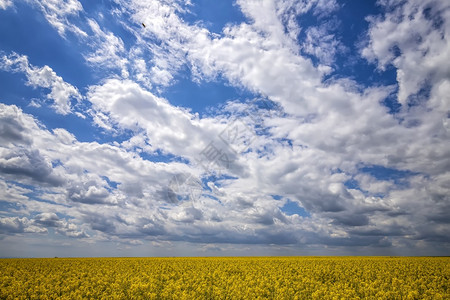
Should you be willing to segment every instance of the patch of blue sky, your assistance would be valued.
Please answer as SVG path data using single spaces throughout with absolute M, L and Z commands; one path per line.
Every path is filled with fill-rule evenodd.
M 388 112 L 391 114 L 396 114 L 400 112 L 401 106 L 397 99 L 397 95 L 398 89 L 396 92 L 392 93 L 385 98 L 382 102 L 384 106 L 388 108 Z
M 188 12 L 183 15 L 183 19 L 190 24 L 194 24 L 199 22 L 212 33 L 221 34 L 224 27 L 228 24 L 239 24 L 245 22 L 247 20 L 235 2 L 237 1 L 226 1 L 204 0 L 194 0 L 190 2 L 193 4 L 190 8 Z
M 379 165 L 370 165 L 370 166 L 359 167 L 359 172 L 371 175 L 373 177 L 378 180 L 383 181 L 390 181 L 394 183 L 397 187 L 402 188 L 402 187 L 406 188 L 410 185 L 408 179 L 412 176 L 418 175 L 418 173 L 407 170 L 399 170 L 391 168 L 384 167 Z M 344 184 L 347 188 L 352 189 L 360 190 L 364 195 L 368 196 L 370 193 L 362 189 L 359 185 L 358 181 L 352 178 L 344 182 Z M 375 194 L 374 196 L 379 197 L 383 197 L 383 194 Z
M 0 70 L 0 81 L 2 86 L 7 88 L 0 88 L 0 102 L 11 105 L 16 105 L 20 107 L 25 111 L 34 109 L 29 106 L 32 99 L 40 99 L 46 96 L 41 95 L 40 91 L 30 86 L 24 85 L 27 81 L 26 77 L 20 73 L 13 73 L 6 71 Z
M 58 159 L 59 160 L 55 160 L 51 162 L 52 166 L 52 168 L 54 168 L 58 166 L 63 166 L 63 163 Z
M 310 213 L 305 210 L 305 209 L 298 205 L 298 203 L 288 200 L 284 205 L 284 206 L 279 209 L 289 216 L 294 215 L 296 215 L 294 214 L 304 217 L 309 217 L 311 216 Z
M 53 104 L 52 100 L 47 99 L 47 95 L 51 91 L 46 88 L 36 87 L 36 88 L 26 85 L 27 80 L 25 75 L 21 73 L 13 73 L 0 70 L 0 82 L 9 88 L 0 89 L 0 102 L 9 105 L 15 105 L 21 108 L 24 112 L 32 115 L 36 118 L 49 129 L 60 128 L 64 128 L 75 134 L 75 136 L 83 141 L 89 141 L 93 140 L 93 128 L 78 116 L 72 114 L 66 115 L 57 114 L 54 110 L 48 108 Z M 32 102 L 37 104 L 41 107 L 31 106 Z M 71 105 L 75 104 L 76 100 L 71 99 Z
M 127 141 L 137 133 L 134 131 L 129 129 L 125 129 L 117 126 L 114 123 L 111 130 L 102 128 L 95 125 L 93 120 L 91 116 L 88 116 L 85 121 L 85 126 L 91 126 L 93 131 L 91 137 L 94 139 L 91 141 L 96 141 L 100 143 L 105 143 L 114 144 L 121 143 Z
M 225 174 L 210 174 L 204 178 L 206 179 L 204 180 L 205 184 L 208 182 L 213 182 L 215 186 L 220 188 L 221 187 L 225 184 L 222 183 L 232 180 L 236 180 L 240 178 L 232 176 Z
M 401 186 L 403 185 L 407 185 L 408 181 L 407 179 L 412 176 L 418 175 L 419 173 L 414 172 L 407 170 L 399 170 L 391 168 L 384 167 L 379 165 L 373 165 L 369 166 L 365 166 L 359 169 L 361 172 L 369 174 L 378 180 L 393 181 L 397 185 Z
M 208 198 L 209 198 L 216 201 L 220 203 L 222 203 L 218 198 L 213 195 L 205 193 L 203 193 L 202 196 Z
M 385 197 L 385 194 L 381 193 L 370 193 L 367 191 L 362 189 L 359 184 L 358 181 L 353 178 L 350 179 L 344 182 L 344 186 L 348 189 L 351 189 L 360 191 L 363 195 L 367 197 L 370 196 L 381 198 Z
M 357 170 L 361 173 L 364 173 L 370 175 L 376 179 L 382 181 L 390 181 L 394 183 L 398 188 L 407 188 L 409 185 L 409 181 L 408 179 L 412 176 L 418 175 L 420 173 L 413 172 L 406 170 L 399 170 L 391 168 L 384 167 L 379 165 L 372 165 L 368 166 L 361 167 Z M 365 196 L 372 195 L 370 196 L 382 197 L 386 195 L 378 193 L 376 194 L 371 194 L 367 191 L 363 190 L 360 186 L 357 180 L 351 178 L 344 182 L 345 187 L 349 189 L 355 189 L 361 191 Z M 337 170 L 337 173 L 342 172 L 341 170 Z
M 344 182 L 345 187 L 349 189 L 352 189 L 361 190 L 359 185 L 358 180 L 357 182 L 354 178 L 350 179 Z
M 301 45 L 306 37 L 307 29 L 312 26 L 319 26 L 330 22 L 334 26 L 328 26 L 329 34 L 334 35 L 336 40 L 340 42 L 343 47 L 336 52 L 332 65 L 333 71 L 324 77 L 324 81 L 332 79 L 347 78 L 353 79 L 359 84 L 365 87 L 371 86 L 392 85 L 396 85 L 396 69 L 389 65 L 384 71 L 378 70 L 376 64 L 369 62 L 361 56 L 361 49 L 368 39 L 367 34 L 369 27 L 369 23 L 367 19 L 354 16 L 361 16 L 378 15 L 381 11 L 379 6 L 373 1 L 338 1 L 340 8 L 330 16 L 313 15 L 313 11 L 298 17 L 297 20 L 302 30 L 299 36 L 299 41 Z M 382 103 L 389 108 L 390 113 L 395 113 L 399 111 L 400 105 L 397 101 L 396 97 L 389 97 Z M 318 65 L 320 62 L 318 58 L 313 55 L 306 53 L 301 53 L 310 58 L 314 65 Z
M 172 105 L 191 109 L 192 113 L 198 113 L 202 116 L 206 115 L 211 112 L 211 110 L 229 101 L 236 100 L 243 102 L 247 99 L 252 98 L 256 96 L 249 91 L 229 85 L 225 80 L 206 81 L 196 82 L 192 81 L 189 71 L 185 71 L 176 78 L 176 83 L 162 93 L 162 96 L 168 100 Z
M 342 52 L 338 52 L 336 56 L 336 70 L 328 76 L 348 77 L 365 86 L 397 85 L 396 74 L 396 69 L 390 64 L 384 71 L 380 71 L 374 63 L 369 63 L 366 59 L 361 56 L 361 48 L 368 40 L 367 34 L 369 27 L 369 23 L 366 18 L 357 18 L 353 17 L 363 15 L 367 16 L 380 14 L 381 10 L 375 1 L 341 1 L 342 6 L 338 11 L 336 17 L 343 21 L 338 27 L 337 33 L 340 40 L 347 49 L 348 53 Z M 389 113 L 395 113 L 399 111 L 400 105 L 395 97 L 390 96 L 382 103 L 389 108 Z
M 220 175 L 218 175 L 213 173 L 209 173 L 201 177 L 200 181 L 202 182 L 202 187 L 203 185 L 204 190 L 208 191 L 212 191 L 212 190 L 208 185 L 209 182 L 211 182 L 215 184 L 217 180 L 218 181 L 219 181 Z
M 16 202 L 12 202 L 4 200 L 5 199 L 0 199 L 0 210 L 2 213 L 2 215 L 6 215 L 4 214 L 8 212 L 15 212 L 22 208 L 22 206 L 20 203 Z
M 112 32 L 115 36 L 120 37 L 124 43 L 124 46 L 127 47 L 127 45 L 134 45 L 136 41 L 136 37 L 124 27 L 120 19 L 116 13 L 120 10 L 120 6 L 113 1 L 80 1 L 82 4 L 85 12 L 97 22 L 102 30 Z M 128 24 L 126 25 L 140 29 L 142 28 L 141 23 L 134 24 Z
M 176 162 L 183 163 L 187 164 L 189 162 L 186 158 L 168 153 L 164 153 L 159 150 L 157 150 L 153 153 L 149 153 L 142 151 L 143 152 L 138 152 L 139 155 L 142 159 L 147 160 L 154 162 L 161 162 L 165 163 Z
M 101 178 L 105 180 L 108 184 L 108 187 L 106 187 L 110 192 L 114 189 L 117 189 L 119 183 L 114 181 L 112 181 L 108 178 L 110 177 L 105 176 L 101 176 Z
M 260 97 L 250 101 L 250 103 L 254 105 L 255 107 L 263 112 L 277 112 L 281 110 L 282 108 L 280 104 L 269 99 Z
M 37 67 L 42 67 L 46 65 L 50 67 L 67 82 L 81 89 L 91 84 L 93 79 L 92 72 L 85 62 L 82 49 L 77 46 L 76 42 L 71 42 L 72 37 L 68 35 L 67 39 L 63 39 L 53 27 L 48 22 L 39 11 L 19 1 L 14 3 L 15 7 L 14 13 L 10 10 L 0 10 L 0 31 L 2 34 L 2 43 L 0 48 L 5 54 L 9 54 L 14 51 L 20 55 L 27 55 L 31 64 Z M 69 63 L 71 68 L 66 68 Z
M 4 55 L 8 55 L 14 52 L 28 57 L 30 64 L 38 68 L 48 65 L 52 69 L 67 82 L 79 88 L 81 93 L 93 80 L 92 73 L 86 64 L 80 50 L 68 39 L 63 39 L 49 24 L 39 11 L 20 2 L 15 2 L 15 12 L 0 10 L 0 29 L 3 43 L 0 48 Z M 100 130 L 94 128 L 84 120 L 74 115 L 59 115 L 47 107 L 53 103 L 46 96 L 51 90 L 43 88 L 35 88 L 24 85 L 28 81 L 23 73 L 13 73 L 5 71 L 0 71 L 0 81 L 4 87 L 8 85 L 8 89 L 0 89 L 0 102 L 7 104 L 14 104 L 18 106 L 26 113 L 31 114 L 49 129 L 64 128 L 73 133 L 81 141 L 92 141 L 99 137 Z M 32 101 L 39 103 L 41 107 L 29 106 Z M 75 104 L 73 99 L 71 104 Z M 71 67 L 67 68 L 68 63 Z
M 125 137 L 122 138 L 113 136 L 105 131 L 105 130 L 92 124 L 90 117 L 83 119 L 74 114 L 62 115 L 58 114 L 44 106 L 39 108 L 33 107 L 29 107 L 23 108 L 24 111 L 31 114 L 36 118 L 49 130 L 60 128 L 64 128 L 75 136 L 78 141 L 83 142 L 89 142 L 98 141 L 103 143 L 116 141 L 118 142 L 128 139 Z

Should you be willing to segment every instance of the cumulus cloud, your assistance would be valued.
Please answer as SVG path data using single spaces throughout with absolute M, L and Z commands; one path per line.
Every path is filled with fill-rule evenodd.
M 47 98 L 53 100 L 53 108 L 59 113 L 65 115 L 71 113 L 71 99 L 81 100 L 81 96 L 77 88 L 66 82 L 52 70 L 48 65 L 41 68 L 31 65 L 28 60 L 27 56 L 11 53 L 13 54 L 1 56 L 0 64 L 1 62 L 0 68 L 4 71 L 24 73 L 27 77 L 28 81 L 27 84 L 35 88 L 37 87 L 49 89 L 51 93 L 47 94 Z
M 69 237 L 76 238 L 83 238 L 90 237 L 83 231 L 79 231 L 76 225 L 58 217 L 55 213 L 44 212 L 39 214 L 35 217 L 33 222 L 42 226 L 49 228 L 55 228 L 56 232 Z
M 368 46 L 362 50 L 362 55 L 371 61 L 375 61 L 380 69 L 384 69 L 389 65 L 393 65 L 397 71 L 397 80 L 399 84 L 398 101 L 404 105 L 414 103 L 414 94 L 419 97 L 418 101 L 425 101 L 421 98 L 420 91 L 429 89 L 431 87 L 437 87 L 449 79 L 449 72 L 445 65 L 450 57 L 449 49 L 450 15 L 450 5 L 445 1 L 429 1 L 411 1 L 398 5 L 389 1 L 381 1 L 380 5 L 388 11 L 385 15 L 368 18 L 371 24 L 369 31 L 370 40 Z
M 68 237 L 81 237 L 96 240 L 122 240 L 130 245 L 139 240 L 205 243 L 302 245 L 325 245 L 345 247 L 386 247 L 415 245 L 423 242 L 444 244 L 448 234 L 450 133 L 445 125 L 448 120 L 450 82 L 445 63 L 448 51 L 448 5 L 438 1 L 407 2 L 391 7 L 389 2 L 380 2 L 386 13 L 368 18 L 370 25 L 363 56 L 383 70 L 391 65 L 397 69 L 397 85 L 364 87 L 349 79 L 330 79 L 324 82 L 341 44 L 330 32 L 332 24 L 302 29 L 296 20 L 307 12 L 321 19 L 340 6 L 334 1 L 241 1 L 236 3 L 247 19 L 245 23 L 225 25 L 221 34 L 213 34 L 198 24 L 187 24 L 181 16 L 191 7 L 189 1 L 115 1 L 123 7 L 118 13 L 136 24 L 123 27 L 134 35 L 135 43 L 129 47 L 119 36 L 105 29 L 94 19 L 88 20 L 96 51 L 85 56 L 91 64 L 120 70 L 121 78 L 106 78 L 90 86 L 84 98 L 47 67 L 39 69 L 30 65 L 26 57 L 14 54 L 2 57 L 3 69 L 27 74 L 29 85 L 53 89 L 51 94 L 59 113 L 70 113 L 70 98 L 85 100 L 89 117 L 105 134 L 123 137 L 119 142 L 81 142 L 68 130 L 61 128 L 49 130 L 39 125 L 38 121 L 15 106 L 2 105 L 0 112 L 0 184 L 6 188 L 1 197 L 20 202 L 21 217 L 2 218 L 2 229 L 4 233 L 44 232 L 49 228 Z M 194 81 L 225 79 L 228 84 L 244 88 L 275 105 L 270 111 L 252 102 L 232 101 L 203 117 L 184 108 L 175 106 L 158 94 L 159 89 L 170 85 L 178 72 L 188 65 Z M 205 152 L 219 149 L 233 161 L 220 172 L 207 172 L 201 165 Z M 393 115 L 382 101 L 396 93 L 403 109 Z M 244 128 L 242 151 L 225 140 L 240 128 Z M 287 202 L 295 203 L 306 215 L 283 210 Z M 377 175 L 374 170 L 401 174 L 401 180 Z M 170 191 L 188 194 L 187 200 L 168 196 Z M 74 2 L 66 14 L 71 15 L 81 10 Z M 28 184 L 34 188 L 18 187 L 19 182 Z M 314 63 L 305 53 L 318 58 Z M 170 186 L 187 183 L 189 187 Z M 153 162 L 161 156 L 165 162 Z M 189 190 L 200 187 L 200 193 Z
M 231 231 L 223 240 L 230 242 L 235 225 L 228 228 L 239 215 L 232 202 L 228 203 L 231 214 L 221 211 L 219 202 L 206 198 L 192 206 L 169 206 L 168 212 L 158 208 L 166 206 L 166 198 L 156 198 L 158 189 L 167 183 L 175 170 L 183 165 L 179 163 L 165 164 L 146 161 L 115 146 L 78 142 L 69 134 L 62 129 L 56 130 L 52 133 L 33 124 L 33 119 L 14 107 L 4 106 L 9 118 L 16 117 L 30 123 L 24 133 L 28 137 L 28 147 L 32 149 L 43 144 L 42 138 L 53 141 L 53 147 L 42 147 L 40 152 L 51 161 L 57 160 L 59 166 L 49 165 L 51 172 L 63 172 L 65 180 L 62 187 L 56 186 L 49 195 L 45 191 L 38 197 L 51 200 L 55 204 L 51 206 L 52 210 L 68 213 L 89 226 L 90 230 L 124 237 L 133 236 L 163 236 L 170 240 L 188 236 L 187 240 L 197 241 L 203 232 L 211 230 L 205 225 L 212 220 L 227 220 L 229 225 L 222 225 L 220 230 Z M 35 224 L 55 228 L 64 233 L 76 235 L 77 230 L 68 230 L 72 227 L 64 223 L 53 213 L 42 212 L 35 219 Z M 251 213 L 250 222 L 264 226 L 271 224 L 270 212 L 261 207 Z M 19 175 L 30 177 L 30 183 L 38 183 L 40 178 L 31 176 L 31 174 L 10 173 L 10 180 L 23 181 Z M 37 208 L 27 196 L 22 203 L 25 207 L 24 211 Z M 107 204 L 109 208 L 102 206 L 102 214 L 90 206 Z M 15 149 L 18 143 L 10 143 L 9 148 Z M 126 185 L 133 185 L 132 193 L 127 189 Z M 283 219 L 282 213 L 278 211 L 278 219 Z M 141 192 L 136 194 L 136 188 L 140 185 Z M 27 140 L 18 136 L 17 141 Z M 74 207 L 70 210 L 65 207 L 69 205 Z M 266 239 L 258 239 L 254 241 L 262 242 Z M 121 214 L 124 208 L 128 214 Z M 243 240 L 248 234 L 239 237 Z M 110 184 L 115 181 L 116 187 Z M 5 177 L 8 172 L 2 172 Z M 164 175 L 168 181 L 163 180 Z M 194 227 L 186 226 L 188 223 Z
M 46 229 L 33 225 L 32 221 L 24 217 L 23 218 L 15 217 L 6 217 L 4 218 L 0 218 L 0 233 L 5 234 L 29 233 L 46 233 L 47 231 Z
M 20 135 L 8 134 L 8 143 L 2 144 L 1 161 L 3 185 L 10 186 L 2 199 L 11 201 L 13 197 L 24 206 L 23 212 L 28 213 L 43 208 L 39 201 L 44 200 L 51 202 L 50 208 L 54 211 L 76 216 L 78 221 L 83 220 L 91 225 L 91 230 L 116 233 L 114 228 L 122 228 L 114 222 L 128 227 L 133 226 L 133 234 L 144 235 L 153 231 L 148 223 L 142 224 L 140 220 L 150 219 L 152 207 L 164 205 L 168 197 L 161 193 L 173 175 L 181 171 L 186 172 L 189 168 L 179 163 L 154 163 L 141 158 L 133 152 L 128 152 L 119 146 L 94 143 L 80 143 L 69 133 L 63 129 L 56 129 L 52 132 L 38 126 L 33 118 L 16 107 L 2 104 L 3 119 L 11 123 L 19 124 L 25 129 Z M 20 190 L 5 182 L 3 178 L 10 181 L 28 183 L 37 190 Z M 67 235 L 79 235 L 70 223 L 58 228 Z M 124 209 L 130 210 L 131 218 L 125 223 L 115 216 Z M 106 210 L 100 216 L 96 209 L 91 209 L 86 206 L 106 205 L 112 206 L 110 211 Z M 40 216 L 36 222 L 52 222 L 57 219 L 53 214 Z M 31 194 L 38 199 L 32 200 L 23 194 Z M 153 224 L 162 228 L 158 221 Z
M 9 177 L 18 178 L 22 177 L 29 178 L 35 181 L 43 183 L 48 183 L 52 185 L 60 185 L 63 180 L 57 176 L 52 175 L 51 163 L 40 154 L 38 150 L 31 151 L 19 148 L 14 151 L 2 151 L 0 162 L 0 171 Z
M 0 120 L 0 127 L 3 133 L 2 143 L 0 146 L 0 169 L 4 176 L 14 178 L 20 178 L 54 186 L 61 185 L 64 180 L 59 176 L 53 172 L 51 161 L 48 157 L 42 155 L 38 149 L 29 149 L 33 142 L 30 133 L 39 128 L 29 117 L 23 116 L 21 112 L 17 107 L 0 104 L 1 109 Z
M 93 104 L 94 117 L 100 113 L 106 115 L 107 124 L 97 117 L 95 120 L 99 126 L 109 129 L 117 125 L 122 128 L 129 129 L 137 132 L 145 130 L 147 140 L 143 141 L 148 147 L 154 151 L 158 149 L 180 156 L 192 157 L 203 149 L 209 141 L 221 132 L 225 126 L 218 124 L 214 124 L 215 120 L 201 119 L 184 109 L 172 106 L 167 100 L 156 96 L 142 88 L 137 84 L 129 80 L 123 81 L 112 79 L 99 86 L 92 86 L 88 94 L 89 101 Z

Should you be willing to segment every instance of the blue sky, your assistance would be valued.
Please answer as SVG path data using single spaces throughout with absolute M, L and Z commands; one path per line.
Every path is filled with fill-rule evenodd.
M 0 0 L 0 257 L 67 256 L 212 256 L 235 255 L 445 255 L 449 253 L 450 217 L 450 87 L 449 63 L 450 5 L 444 0 L 407 1 L 265 0 L 210 1 L 206 0 L 98 1 Z

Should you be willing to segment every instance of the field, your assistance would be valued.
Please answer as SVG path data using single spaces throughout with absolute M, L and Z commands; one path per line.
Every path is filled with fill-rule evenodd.
M 450 299 L 449 283 L 450 279 L 450 257 L 261 257 L 247 258 L 60 258 L 38 259 L 0 259 L 0 299 L 201 299 L 394 299 Z

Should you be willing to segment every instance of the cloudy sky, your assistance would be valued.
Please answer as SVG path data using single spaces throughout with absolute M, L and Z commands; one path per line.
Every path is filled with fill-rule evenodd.
M 449 255 L 450 243 L 450 4 L 448 0 L 372 1 L 305 0 L 246 0 L 224 1 L 202 0 L 63 0 L 0 0 L 0 256 L 121 256 L 324 255 Z

